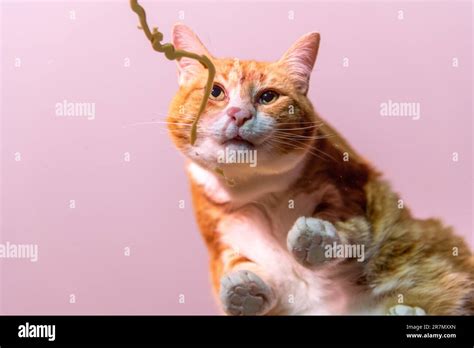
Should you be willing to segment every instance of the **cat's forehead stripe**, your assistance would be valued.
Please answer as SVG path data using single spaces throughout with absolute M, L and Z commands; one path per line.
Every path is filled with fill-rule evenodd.
M 241 80 L 243 76 L 242 67 L 240 62 L 239 59 L 235 58 L 233 61 L 231 71 L 230 69 L 229 76 L 229 82 L 232 84 L 236 83 L 234 84 L 240 83 Z
M 227 59 L 220 61 L 222 62 L 219 68 L 220 72 L 216 78 L 216 81 L 221 80 L 228 93 L 234 95 L 234 97 L 237 93 L 242 100 L 254 97 L 256 93 L 269 83 L 277 83 L 278 81 L 267 69 L 266 64 L 250 61 L 242 61 L 237 58 L 232 59 Z

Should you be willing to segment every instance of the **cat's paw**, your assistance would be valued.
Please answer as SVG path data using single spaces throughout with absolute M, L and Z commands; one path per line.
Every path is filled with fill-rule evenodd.
M 221 287 L 220 296 L 224 311 L 230 315 L 262 315 L 267 313 L 272 307 L 275 301 L 272 289 L 259 277 L 253 272 L 245 270 L 240 270 L 229 273 L 221 278 Z
M 299 263 L 307 267 L 314 267 L 322 265 L 331 260 L 325 256 L 325 246 L 334 244 L 332 242 L 338 242 L 339 240 L 336 230 L 332 223 L 317 218 L 307 217 L 299 217 L 290 230 L 287 237 L 287 245 L 288 249 Z
M 426 313 L 422 308 L 418 307 L 413 307 L 399 304 L 389 308 L 388 314 L 390 315 L 403 316 L 417 316 L 426 315 Z

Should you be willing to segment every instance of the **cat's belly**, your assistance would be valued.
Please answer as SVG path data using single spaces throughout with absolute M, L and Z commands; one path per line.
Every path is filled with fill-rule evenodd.
M 350 283 L 349 279 L 342 277 L 331 277 L 327 270 L 315 271 L 305 268 L 296 262 L 286 248 L 286 236 L 289 227 L 292 223 L 281 220 L 281 216 L 289 215 L 270 216 L 268 212 L 255 205 L 232 215 L 228 215 L 222 219 L 218 227 L 218 231 L 221 235 L 221 240 L 240 254 L 251 260 L 260 266 L 279 300 L 274 314 L 358 314 L 373 312 L 361 303 L 366 300 L 355 287 Z M 354 309 L 354 305 L 358 305 L 362 309 Z

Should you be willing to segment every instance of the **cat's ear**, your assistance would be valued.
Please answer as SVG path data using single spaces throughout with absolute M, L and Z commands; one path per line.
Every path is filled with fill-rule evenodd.
M 210 58 L 212 57 L 198 37 L 190 28 L 183 24 L 178 23 L 174 25 L 172 32 L 172 38 L 174 47 L 178 50 L 183 50 L 201 55 L 206 55 Z M 204 68 L 201 63 L 196 60 L 188 58 L 181 58 L 179 61 L 177 60 L 179 79 L 179 84 L 185 83 L 196 76 L 201 73 Z
M 316 59 L 320 41 L 320 33 L 312 32 L 301 37 L 290 47 L 279 61 L 279 64 L 282 64 L 288 72 L 290 78 L 295 84 L 301 93 L 306 94 L 308 90 L 310 76 Z

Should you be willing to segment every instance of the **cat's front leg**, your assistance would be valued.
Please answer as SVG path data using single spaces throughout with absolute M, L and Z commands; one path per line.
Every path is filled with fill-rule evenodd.
M 267 314 L 275 307 L 276 301 L 275 290 L 267 276 L 258 265 L 244 258 L 240 258 L 229 263 L 232 265 L 220 279 L 220 298 L 223 310 L 230 315 L 263 315 Z
M 299 263 L 308 268 L 316 268 L 348 258 L 355 258 L 360 262 L 364 261 L 365 257 L 365 246 L 369 238 L 369 226 L 364 218 L 356 218 L 352 219 L 347 222 L 338 222 L 334 224 L 328 221 L 314 217 L 306 217 L 302 216 L 297 219 L 287 235 L 287 246 L 289 251 Z M 349 246 L 352 248 L 345 248 L 351 239 L 359 242 Z M 351 250 L 351 255 L 346 255 L 347 250 Z

